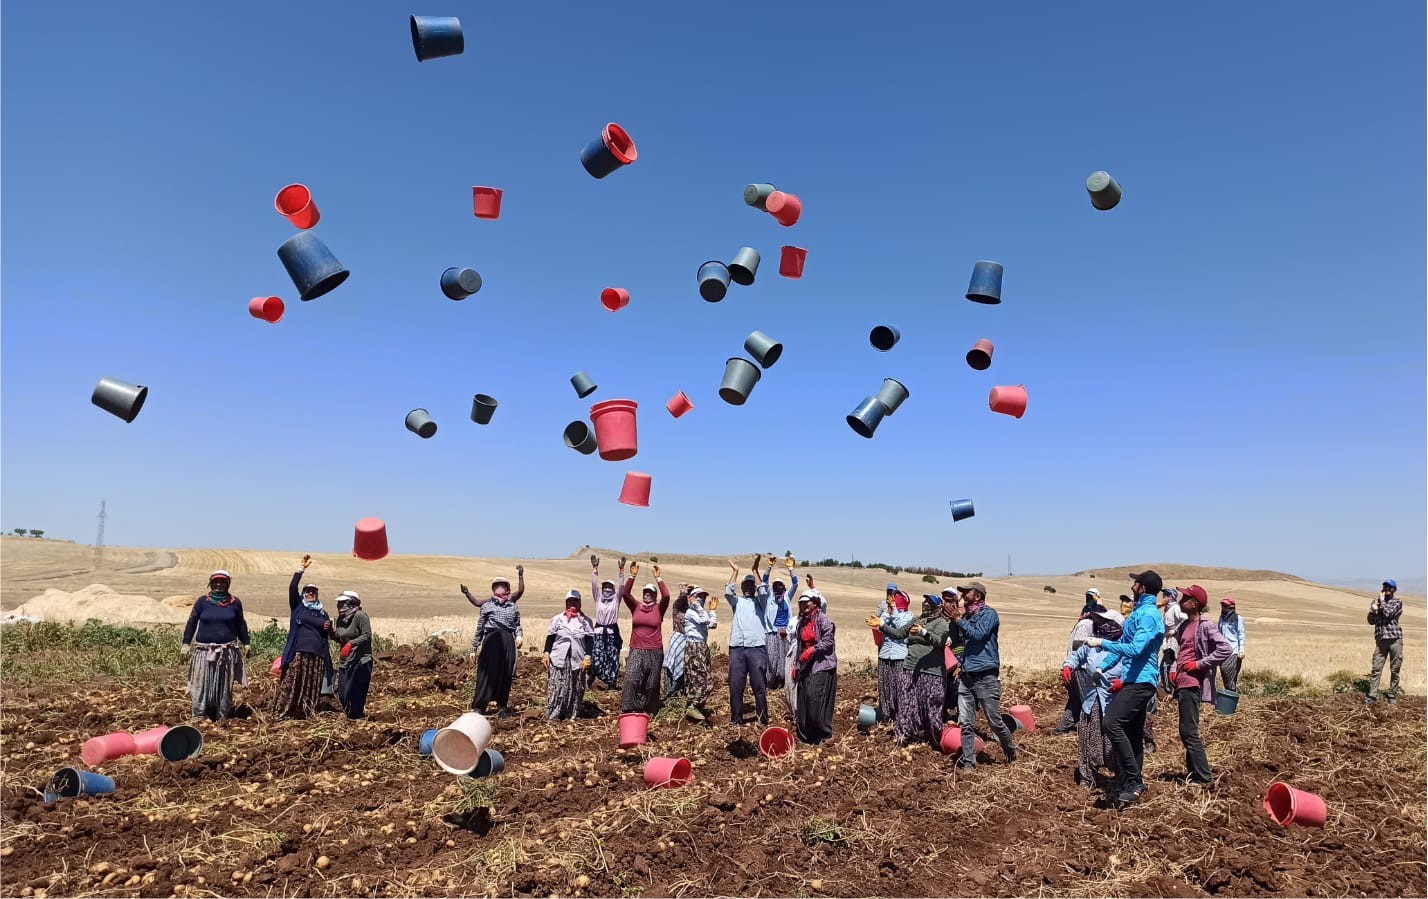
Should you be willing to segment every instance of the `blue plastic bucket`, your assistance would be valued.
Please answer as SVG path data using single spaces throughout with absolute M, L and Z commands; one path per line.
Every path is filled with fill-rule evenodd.
M 1237 708 L 1240 695 L 1236 692 L 1224 689 L 1219 689 L 1215 699 L 1215 710 L 1217 714 L 1228 716 L 1234 714 Z
M 420 738 L 418 749 L 419 755 L 423 757 L 431 757 L 434 738 L 438 732 L 438 728 L 432 728 L 423 732 Z

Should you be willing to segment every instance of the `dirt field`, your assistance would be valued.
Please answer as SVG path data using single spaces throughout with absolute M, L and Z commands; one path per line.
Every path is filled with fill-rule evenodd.
M 308 722 L 270 722 L 262 711 L 202 728 L 207 742 L 202 757 L 170 765 L 155 757 L 128 757 L 98 767 L 119 782 L 113 796 L 44 805 L 36 789 L 59 767 L 79 764 L 79 744 L 89 735 L 183 721 L 188 706 L 178 670 L 158 684 L 6 688 L 0 752 L 0 892 L 7 896 L 324 896 L 1069 895 L 1425 895 L 1425 710 L 1422 698 L 1368 709 L 1347 695 L 1319 701 L 1244 701 L 1235 717 L 1207 716 L 1203 729 L 1218 782 L 1203 794 L 1173 783 L 1183 770 L 1170 709 L 1157 719 L 1162 751 L 1147 758 L 1148 796 L 1131 811 L 1110 811 L 1073 786 L 1074 737 L 1020 733 L 1021 759 L 1010 767 L 993 748 L 974 772 L 959 772 L 927 746 L 900 752 L 883 731 L 863 736 L 852 725 L 859 701 L 873 698 L 875 683 L 864 673 L 841 677 L 834 741 L 778 760 L 762 759 L 752 748 L 758 732 L 665 719 L 651 725 L 656 742 L 638 752 L 620 751 L 614 737 L 617 696 L 597 692 L 577 723 L 543 720 L 544 680 L 539 664 L 524 660 L 514 697 L 521 718 L 496 722 L 495 746 L 508 758 L 505 774 L 462 785 L 415 753 L 421 731 L 450 721 L 469 703 L 471 665 L 452 654 L 406 647 L 378 658 L 369 720 L 354 725 L 330 712 Z M 1277 779 L 1320 794 L 1330 810 L 1324 829 L 1280 828 L 1260 807 L 1266 788 Z M 686 756 L 694 765 L 694 782 L 679 790 L 651 790 L 641 783 L 642 762 L 653 754 Z M 1042 722 L 1054 721 L 1062 696 L 1055 686 L 1011 683 L 1007 703 L 1028 702 Z M 715 721 L 727 721 L 722 659 L 716 659 Z M 261 711 L 273 688 L 261 677 L 243 697 Z

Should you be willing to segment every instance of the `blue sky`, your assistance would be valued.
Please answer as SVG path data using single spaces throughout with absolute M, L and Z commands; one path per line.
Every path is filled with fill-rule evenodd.
M 453 3 L 414 11 L 462 17 L 465 55 L 417 63 L 403 7 L 314 2 L 197 10 L 191 4 L 6 3 L 3 22 L 2 523 L 89 543 L 101 497 L 109 501 L 108 543 L 343 551 L 358 517 L 384 517 L 394 552 L 563 555 L 583 543 L 697 553 L 760 549 L 985 570 L 1054 571 L 1149 560 L 1277 568 L 1321 578 L 1421 575 L 1425 567 L 1424 9 L 1421 4 L 1226 4 L 1179 9 L 1143 4 L 939 5 L 839 13 L 827 6 L 730 3 L 711 11 L 664 3 L 562 5 Z M 336 292 L 301 304 L 274 251 L 294 231 L 271 207 L 277 188 L 296 180 L 311 186 L 323 217 L 315 231 L 353 272 Z M 640 402 L 640 455 L 625 464 L 567 450 L 560 433 L 595 401 L 620 397 Z M 786 344 L 743 408 L 717 398 L 724 362 L 757 327 Z M 757 283 L 710 305 L 697 296 L 696 267 L 748 244 L 765 256 Z M 599 181 L 583 172 L 577 154 L 607 120 L 622 123 L 638 144 L 639 161 Z M 891 375 L 912 394 L 870 441 L 853 434 L 843 417 Z M 148 405 L 129 426 L 89 405 L 91 387 L 104 375 L 150 386 Z M 787 230 L 740 199 L 749 181 L 771 181 L 803 198 L 803 220 Z M 1005 264 L 1004 304 L 987 308 L 962 299 L 974 260 Z M 485 287 L 459 304 L 441 296 L 437 278 L 450 265 L 476 267 Z M 1094 211 L 1082 183 L 1097 168 L 1111 171 L 1126 193 L 1115 211 Z M 1031 399 L 1021 421 L 988 412 L 990 386 L 1022 383 Z M 650 509 L 615 502 L 627 469 L 654 475 Z M 500 221 L 474 219 L 469 188 L 480 183 L 507 191 Z M 777 276 L 778 248 L 787 242 L 810 250 L 802 281 Z M 248 317 L 247 300 L 274 293 L 289 303 L 277 326 Z M 427 407 L 441 428 L 425 442 L 402 427 L 409 409 Z M 972 372 L 962 356 L 980 336 L 997 345 L 991 370 Z M 870 327 L 895 324 L 903 341 L 886 355 L 867 345 Z M 468 420 L 474 392 L 501 401 L 491 426 Z M 631 306 L 612 315 L 597 300 L 611 284 L 630 289 Z M 971 496 L 977 516 L 953 526 L 946 501 Z M 683 388 L 696 408 L 676 422 L 662 403 Z M 601 388 L 580 401 L 567 378 L 584 368 Z

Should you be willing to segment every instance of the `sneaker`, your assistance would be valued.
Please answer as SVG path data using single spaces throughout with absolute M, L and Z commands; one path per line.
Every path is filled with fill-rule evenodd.
M 1128 787 L 1120 791 L 1116 796 L 1116 800 L 1123 808 L 1134 804 L 1145 791 L 1144 784 L 1132 787 Z
M 1374 705 L 1377 701 L 1377 697 L 1373 695 L 1370 695 L 1365 698 L 1365 705 Z
M 1395 705 L 1399 702 L 1397 696 L 1389 696 L 1386 702 L 1390 705 Z
M 1017 749 L 1013 746 L 1013 747 L 1006 748 L 1005 752 L 1006 758 L 1006 762 L 1009 764 L 1016 762 L 1018 757 Z
M 499 710 L 496 717 L 499 718 L 505 719 L 517 717 L 517 713 L 509 707 L 504 707 Z
M 956 767 L 959 769 L 976 769 L 976 763 L 963 760 L 958 762 Z

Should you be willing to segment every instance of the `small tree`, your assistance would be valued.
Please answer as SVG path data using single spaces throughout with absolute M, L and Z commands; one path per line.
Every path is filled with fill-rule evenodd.
M 30 534 L 32 537 L 39 538 L 43 537 L 44 531 L 42 530 L 31 529 Z
M 939 583 L 938 578 L 931 574 L 927 574 L 922 576 L 922 581 L 926 583 L 936 584 Z
M 28 533 L 27 529 L 19 528 L 15 528 L 13 533 L 18 536 L 24 536 Z

